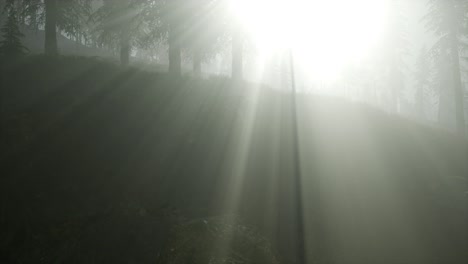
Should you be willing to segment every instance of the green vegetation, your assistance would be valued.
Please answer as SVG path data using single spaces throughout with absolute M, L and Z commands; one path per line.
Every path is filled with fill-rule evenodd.
M 14 11 L 9 12 L 7 20 L 5 24 L 1 29 L 3 39 L 0 43 L 0 58 L 8 60 L 15 59 L 22 56 L 27 52 L 27 48 L 25 48 L 21 42 L 21 39 L 24 35 L 20 31 L 18 25 L 17 17 Z

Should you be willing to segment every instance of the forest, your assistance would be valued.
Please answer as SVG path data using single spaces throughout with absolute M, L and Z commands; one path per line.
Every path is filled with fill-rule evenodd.
M 468 146 L 467 142 L 468 26 L 468 0 L 0 0 L 0 263 L 308 264 L 468 264 Z

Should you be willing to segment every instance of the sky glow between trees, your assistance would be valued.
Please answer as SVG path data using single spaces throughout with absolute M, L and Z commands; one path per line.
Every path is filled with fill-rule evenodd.
M 359 0 L 355 1 L 341 0 L 315 0 L 311 1 L 301 0 L 282 1 L 278 0 L 232 0 L 231 9 L 236 22 L 246 29 L 246 33 L 253 39 L 254 44 L 264 56 L 292 48 L 295 54 L 301 54 L 296 59 L 297 63 L 302 67 L 310 69 L 324 79 L 336 79 L 341 69 L 349 64 L 358 63 L 369 58 L 383 39 L 383 35 L 387 24 L 387 12 L 389 4 L 387 0 Z

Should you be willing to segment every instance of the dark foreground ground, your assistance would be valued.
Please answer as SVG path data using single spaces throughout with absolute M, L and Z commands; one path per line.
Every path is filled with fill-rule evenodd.
M 50 59 L 35 57 L 2 69 L 1 81 L 2 101 L 0 167 L 0 263 L 223 263 L 222 257 L 212 258 L 207 255 L 229 255 L 239 263 L 293 263 L 296 245 L 295 226 L 296 221 L 292 126 L 289 95 L 246 84 L 235 84 L 222 78 L 205 81 L 186 79 L 171 82 L 166 75 L 120 68 L 95 60 L 79 58 Z M 406 263 L 410 264 L 449 263 L 468 263 L 467 188 L 468 165 L 466 143 L 448 133 L 429 128 L 358 105 L 334 99 L 303 96 L 298 99 L 299 139 L 306 246 L 309 263 Z

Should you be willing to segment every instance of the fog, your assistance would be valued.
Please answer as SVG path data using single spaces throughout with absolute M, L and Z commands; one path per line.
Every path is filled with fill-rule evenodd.
M 118 263 L 199 264 L 464 264 L 468 263 L 468 200 L 467 87 L 468 0 L 50 0 L 0 0 L 0 263 Z

